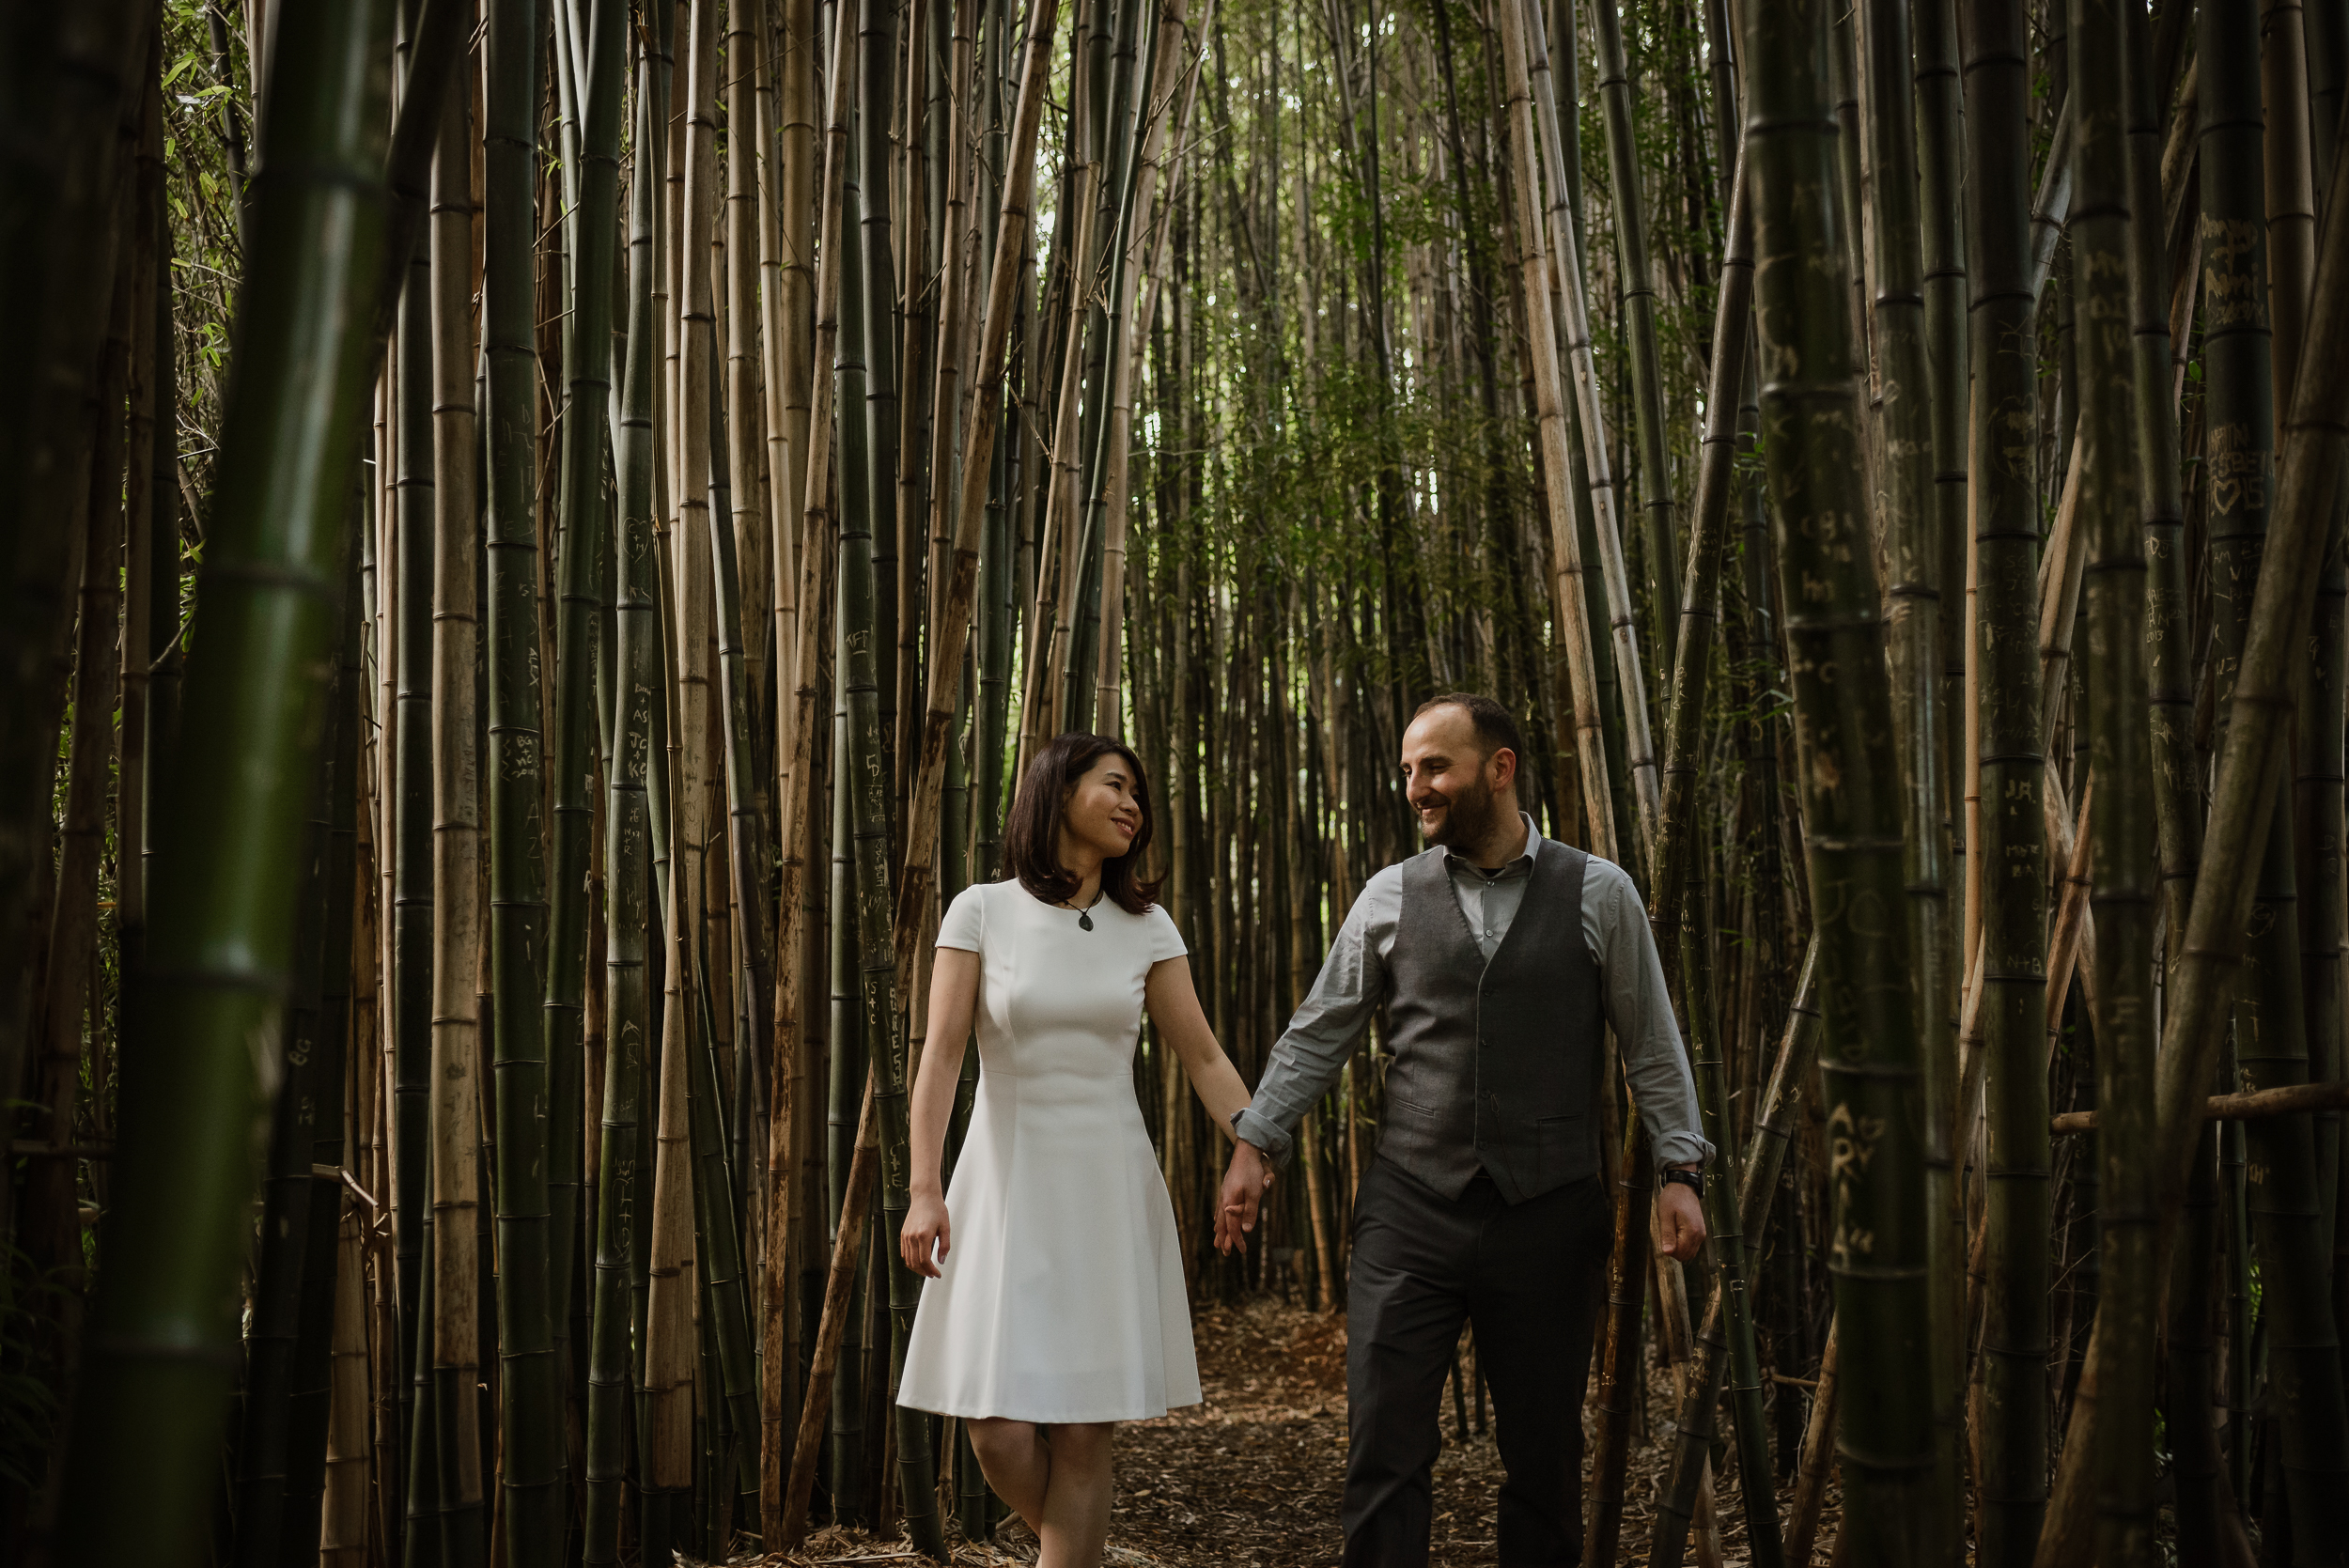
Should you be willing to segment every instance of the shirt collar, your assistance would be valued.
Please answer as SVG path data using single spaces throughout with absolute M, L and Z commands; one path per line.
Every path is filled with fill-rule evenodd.
M 1530 871 L 1542 841 L 1542 836 L 1530 815 L 1521 810 L 1519 815 L 1527 835 L 1520 855 L 1495 870 L 1487 872 L 1447 846 L 1445 863 L 1449 871 L 1469 871 L 1491 880 Z

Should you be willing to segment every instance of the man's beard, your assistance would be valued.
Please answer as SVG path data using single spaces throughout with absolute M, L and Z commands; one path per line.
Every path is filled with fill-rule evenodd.
M 1440 822 L 1425 835 L 1432 844 L 1455 848 L 1472 845 L 1482 840 L 1488 831 L 1496 815 L 1494 792 L 1488 783 L 1480 777 L 1470 788 L 1453 798 Z

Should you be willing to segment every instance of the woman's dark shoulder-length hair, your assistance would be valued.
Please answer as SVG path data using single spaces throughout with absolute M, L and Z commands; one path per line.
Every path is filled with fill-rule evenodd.
M 1107 897 L 1130 914 L 1144 914 L 1155 903 L 1159 880 L 1142 877 L 1141 868 L 1153 835 L 1154 815 L 1145 774 L 1133 752 L 1118 739 L 1101 735 L 1071 732 L 1055 737 L 1035 755 L 1022 776 L 1006 829 L 1003 853 L 1004 871 L 1042 902 L 1057 904 L 1075 896 L 1081 879 L 1062 865 L 1057 852 L 1064 797 L 1104 754 L 1121 757 L 1131 772 L 1133 795 L 1141 815 L 1140 829 L 1126 854 L 1103 862 L 1100 889 Z

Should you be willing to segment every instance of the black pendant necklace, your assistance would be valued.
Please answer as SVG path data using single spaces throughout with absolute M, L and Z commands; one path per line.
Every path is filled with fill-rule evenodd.
M 1096 928 L 1089 913 L 1090 908 L 1100 902 L 1103 893 L 1097 890 L 1097 894 L 1093 904 L 1078 911 L 1080 930 L 1090 932 Z

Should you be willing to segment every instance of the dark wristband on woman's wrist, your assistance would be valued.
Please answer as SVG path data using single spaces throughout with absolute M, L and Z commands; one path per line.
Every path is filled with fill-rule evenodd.
M 1703 1190 L 1703 1176 L 1702 1171 L 1674 1168 L 1668 1168 L 1659 1172 L 1662 1183 L 1682 1185 L 1688 1188 L 1702 1198 Z

